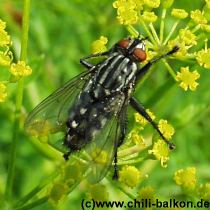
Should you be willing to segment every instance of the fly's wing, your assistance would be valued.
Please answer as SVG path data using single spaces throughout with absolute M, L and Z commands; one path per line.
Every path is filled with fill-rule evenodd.
M 36 107 L 32 111 L 27 118 L 25 124 L 25 129 L 28 134 L 37 137 L 42 136 L 46 136 L 50 134 L 58 132 L 63 130 L 68 117 L 68 112 L 71 107 L 78 96 L 92 76 L 94 72 L 94 68 L 92 70 L 84 72 L 67 82 L 64 86 L 57 90 L 49 96 L 42 102 Z
M 104 127 L 94 138 L 91 143 L 84 148 L 83 153 L 88 161 L 88 166 L 89 172 L 87 176 L 88 181 L 91 183 L 96 183 L 103 179 L 106 174 L 108 170 L 112 164 L 115 152 L 116 152 L 119 140 L 121 135 L 120 120 L 123 108 L 124 104 L 124 99 L 120 98 L 122 96 L 115 98 L 116 106 L 116 114 L 111 117 L 106 123 Z

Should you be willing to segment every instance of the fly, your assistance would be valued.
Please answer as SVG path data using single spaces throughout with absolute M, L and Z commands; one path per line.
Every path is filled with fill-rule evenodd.
M 72 79 L 59 89 L 54 92 L 42 102 L 31 112 L 26 120 L 25 125 L 26 131 L 30 134 L 39 136 L 62 131 L 64 134 L 62 142 L 66 150 L 63 156 L 67 161 L 71 154 L 81 151 L 85 151 L 89 156 L 90 167 L 93 166 L 91 177 L 92 182 L 99 182 L 105 175 L 114 161 L 114 179 L 118 179 L 118 157 L 117 155 L 118 149 L 123 143 L 126 133 L 127 110 L 128 104 L 132 107 L 146 119 L 154 128 L 168 145 L 171 150 L 175 146 L 165 138 L 159 129 L 157 125 L 146 112 L 144 107 L 132 96 L 136 85 L 149 70 L 152 65 L 161 59 L 178 51 L 178 47 L 176 45 L 170 52 L 153 59 L 141 68 L 138 67 L 138 64 L 146 60 L 146 52 L 145 39 L 133 38 L 127 38 L 118 42 L 109 50 L 105 52 L 90 55 L 81 59 L 80 62 L 87 70 Z M 89 58 L 100 57 L 103 59 L 95 65 L 89 62 Z M 97 158 L 105 154 L 106 159 L 101 162 Z

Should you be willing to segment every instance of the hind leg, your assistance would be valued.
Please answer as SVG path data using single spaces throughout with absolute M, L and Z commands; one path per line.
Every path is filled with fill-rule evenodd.
M 118 153 L 118 147 L 120 147 L 123 143 L 126 135 L 127 123 L 127 119 L 125 111 L 124 111 L 120 119 L 120 128 L 121 134 L 119 140 L 118 140 L 116 145 L 115 146 L 114 162 L 114 173 L 112 178 L 115 180 L 117 180 L 119 178 L 118 169 L 118 156 L 117 151 Z

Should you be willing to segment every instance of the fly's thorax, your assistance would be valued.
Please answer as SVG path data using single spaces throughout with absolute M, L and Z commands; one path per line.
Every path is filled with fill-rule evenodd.
M 106 97 L 113 94 L 117 92 L 123 91 L 123 90 L 128 88 L 130 84 L 130 83 L 134 81 L 137 70 L 137 65 L 134 61 L 127 57 L 119 53 L 114 53 L 109 56 L 109 57 L 99 64 L 97 66 L 98 70 L 94 78 L 94 81 L 92 85 L 92 89 L 94 97 L 97 98 Z

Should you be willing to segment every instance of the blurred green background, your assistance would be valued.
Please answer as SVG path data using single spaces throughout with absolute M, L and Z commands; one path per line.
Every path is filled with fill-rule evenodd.
M 32 76 L 28 77 L 25 82 L 23 105 L 23 121 L 26 114 L 37 104 L 54 90 L 85 69 L 79 63 L 80 58 L 91 53 L 91 43 L 102 35 L 109 38 L 108 46 L 129 35 L 124 26 L 120 25 L 116 19 L 116 12 L 112 6 L 113 1 L 107 0 L 100 1 L 96 0 L 85 1 L 79 0 L 61 0 L 57 1 L 47 0 L 38 1 L 32 0 L 31 5 L 28 50 L 28 63 L 33 70 Z M 209 105 L 210 101 L 209 84 L 210 72 L 194 63 L 187 63 L 183 61 L 174 60 L 169 63 L 177 70 L 182 66 L 190 65 L 193 69 L 197 69 L 201 75 L 199 86 L 195 92 L 183 91 L 169 76 L 161 63 L 155 66 L 154 71 L 141 87 L 137 88 L 136 95 L 139 100 L 154 112 L 158 119 L 163 118 L 168 120 L 174 127 L 176 131 L 172 141 L 176 144 L 176 150 L 172 152 L 167 168 L 161 168 L 159 162 L 154 161 L 151 163 L 145 162 L 141 166 L 150 177 L 142 182 L 140 186 L 151 186 L 155 188 L 157 195 L 164 198 L 183 196 L 178 186 L 173 182 L 173 175 L 176 170 L 190 166 L 197 167 L 198 183 L 205 183 L 210 181 L 210 138 L 210 110 Z M 21 136 L 18 140 L 14 194 L 14 200 L 20 198 L 36 186 L 56 169 L 59 162 L 45 155 L 42 150 L 46 150 L 45 145 L 31 140 L 22 131 Z M 3 197 L 7 173 L 8 161 L 12 135 L 12 127 L 16 89 L 16 84 L 10 84 L 8 92 L 9 96 L 6 101 L 0 105 L 0 193 Z M 8 24 L 6 29 L 11 36 L 15 58 L 19 59 L 21 32 L 21 15 L 23 4 L 21 0 L 0 0 L 0 18 Z M 80 185 L 63 203 L 56 207 L 47 203 L 34 209 L 41 210 L 50 210 L 54 209 L 65 210 L 80 208 L 81 199 L 85 197 L 88 190 L 84 185 Z M 183 8 L 189 11 L 201 8 L 205 1 L 178 0 L 173 3 L 173 8 Z M 119 193 L 118 189 L 106 183 L 111 198 L 115 200 L 129 199 L 124 195 Z M 170 30 L 170 25 L 173 20 L 169 17 L 166 21 L 166 35 Z M 0 73 L 2 81 L 7 78 L 7 72 L 3 68 Z M 135 27 L 141 32 L 141 26 Z

